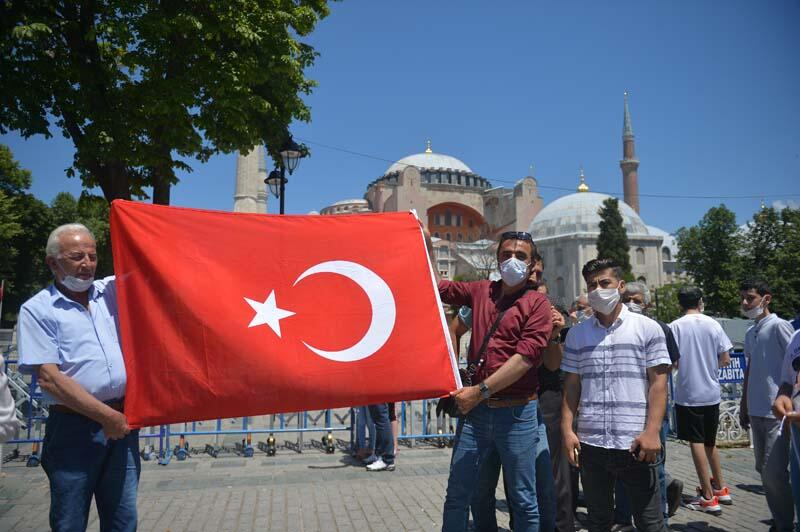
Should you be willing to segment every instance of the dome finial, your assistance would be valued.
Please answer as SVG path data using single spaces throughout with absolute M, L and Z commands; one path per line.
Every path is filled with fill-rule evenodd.
M 432 152 L 431 143 L 431 139 L 427 139 L 425 153 L 429 153 L 427 154 L 434 153 Z
M 580 169 L 580 182 L 577 188 L 578 193 L 579 192 L 586 192 L 590 191 L 588 186 L 585 182 L 585 178 L 583 166 L 581 164 Z

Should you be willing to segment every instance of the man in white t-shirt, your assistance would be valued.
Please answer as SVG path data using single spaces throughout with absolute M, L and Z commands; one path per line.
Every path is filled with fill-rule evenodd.
M 686 286 L 679 291 L 678 300 L 685 315 L 669 324 L 681 354 L 680 360 L 675 364 L 678 369 L 674 390 L 678 437 L 690 443 L 691 453 L 700 484 L 697 490 L 697 496 L 687 503 L 688 508 L 717 515 L 721 514 L 720 504 L 732 504 L 730 490 L 723 482 L 719 453 L 715 444 L 719 421 L 720 388 L 718 376 L 719 368 L 729 365 L 732 344 L 718 322 L 703 314 L 702 290 L 693 286 Z

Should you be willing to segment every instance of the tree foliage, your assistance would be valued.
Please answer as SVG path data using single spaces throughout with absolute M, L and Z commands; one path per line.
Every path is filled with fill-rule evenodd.
M 19 227 L 18 231 L 0 231 L 0 249 L 4 250 L 0 261 L 0 278 L 6 279 L 2 320 L 12 322 L 22 303 L 52 280 L 52 276 L 44 261 L 45 248 L 48 235 L 57 225 L 75 222 L 83 223 L 94 233 L 97 241 L 99 260 L 97 277 L 110 275 L 113 269 L 108 218 L 108 204 L 104 198 L 83 193 L 77 201 L 70 193 L 58 193 L 49 206 L 28 192 L 31 182 L 30 172 L 20 168 L 7 147 L 0 144 L 0 219 L 13 218 Z
M 722 316 L 738 316 L 738 288 L 742 278 L 742 243 L 734 213 L 723 204 L 718 207 L 712 207 L 703 217 L 697 226 L 689 228 L 680 228 L 677 233 L 677 242 L 679 249 L 677 259 L 685 270 L 703 290 L 706 310 L 712 314 Z
M 744 248 L 744 272 L 746 276 L 765 279 L 772 288 L 773 296 L 770 309 L 785 318 L 790 318 L 800 313 L 800 209 L 783 208 L 780 212 L 773 208 L 764 208 L 755 214 L 743 238 Z
M 673 321 L 682 315 L 683 313 L 678 301 L 678 293 L 681 288 L 689 283 L 685 281 L 678 281 L 680 282 L 670 283 L 656 288 L 652 303 L 654 306 L 653 317 L 667 323 Z
M 264 143 L 276 161 L 292 120 L 309 120 L 311 112 L 300 97 L 310 92 L 315 83 L 303 75 L 317 55 L 313 48 L 298 39 L 308 35 L 329 11 L 325 0 L 299 0 L 288 2 L 237 0 L 218 2 L 171 1 L 45 2 L 35 0 L 4 2 L 0 7 L 0 133 L 16 129 L 26 138 L 38 134 L 51 136 L 54 128 L 73 141 L 75 153 L 69 175 L 79 175 L 86 188 L 100 187 L 106 199 L 147 197 L 146 187 L 153 186 L 153 202 L 168 204 L 170 186 L 177 182 L 176 170 L 191 170 L 187 160 L 205 161 L 217 152 L 248 151 L 255 145 Z
M 625 280 L 632 280 L 629 245 L 626 231 L 620 211 L 618 199 L 614 198 L 606 198 L 599 212 L 601 218 L 600 231 L 597 242 L 598 259 L 611 259 L 621 266 Z

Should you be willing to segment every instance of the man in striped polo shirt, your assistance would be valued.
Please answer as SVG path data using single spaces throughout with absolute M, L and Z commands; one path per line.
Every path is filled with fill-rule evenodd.
M 644 532 L 666 532 L 661 508 L 656 470 L 653 466 L 661 450 L 660 431 L 666 404 L 667 374 L 670 362 L 664 333 L 658 324 L 645 316 L 631 312 L 621 303 L 621 294 L 625 288 L 621 268 L 610 259 L 595 259 L 586 264 L 582 271 L 588 290 L 588 301 L 594 312 L 594 317 L 571 328 L 567 336 L 561 369 L 566 373 L 562 414 L 562 428 L 565 450 L 571 462 L 580 467 L 588 512 L 590 532 L 606 532 L 612 528 L 614 483 L 617 478 L 622 482 L 629 497 L 637 530 Z M 573 430 L 573 422 L 578 412 L 577 435 Z

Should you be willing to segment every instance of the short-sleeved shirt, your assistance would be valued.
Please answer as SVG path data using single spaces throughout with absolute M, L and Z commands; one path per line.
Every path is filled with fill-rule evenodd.
M 19 333 L 18 345 L 21 371 L 32 374 L 35 366 L 46 364 L 57 364 L 61 372 L 74 380 L 98 400 L 107 401 L 124 398 L 127 376 L 118 337 L 118 324 L 117 296 L 114 276 L 100 280 L 95 280 L 89 291 L 89 309 L 63 295 L 55 286 L 50 285 L 25 302 L 21 308 L 18 321 Z M 58 401 L 44 393 L 45 404 L 53 404 Z
M 475 375 L 474 382 L 480 382 L 490 376 L 515 354 L 520 354 L 532 363 L 532 368 L 514 383 L 496 393 L 496 397 L 513 398 L 528 397 L 537 391 L 537 369 L 541 362 L 542 352 L 547 345 L 552 329 L 552 320 L 549 303 L 545 295 L 529 289 L 521 296 L 514 294 L 503 298 L 501 281 L 488 281 L 460 282 L 441 280 L 438 286 L 442 302 L 472 307 L 472 331 L 469 352 L 476 357 L 485 337 L 501 310 L 508 308 L 499 325 L 489 341 L 485 353 L 485 362 Z
M 590 445 L 611 449 L 628 450 L 634 438 L 644 431 L 647 419 L 649 382 L 647 368 L 670 364 L 664 333 L 659 324 L 644 315 L 633 313 L 623 306 L 619 316 L 607 329 L 594 317 L 571 328 L 567 336 L 561 369 L 565 372 L 577 374 L 582 382 L 577 423 L 577 435 L 580 441 Z
M 674 403 L 685 406 L 708 406 L 720 403 L 719 366 L 719 354 L 730 351 L 733 345 L 719 323 L 709 316 L 691 313 L 685 315 L 670 323 L 670 327 L 682 354 L 674 386 Z
M 794 331 L 790 323 L 780 318 L 776 314 L 770 313 L 747 330 L 745 337 L 745 356 L 747 360 L 748 381 L 747 394 L 747 408 L 750 416 L 774 418 L 771 408 L 782 380 L 783 363 L 787 347 Z
M 798 371 L 794 369 L 793 364 L 794 360 L 800 358 L 800 330 L 796 330 L 791 338 L 786 350 L 782 366 L 783 366 L 782 373 L 781 384 L 787 383 L 792 385 L 796 385 Z

